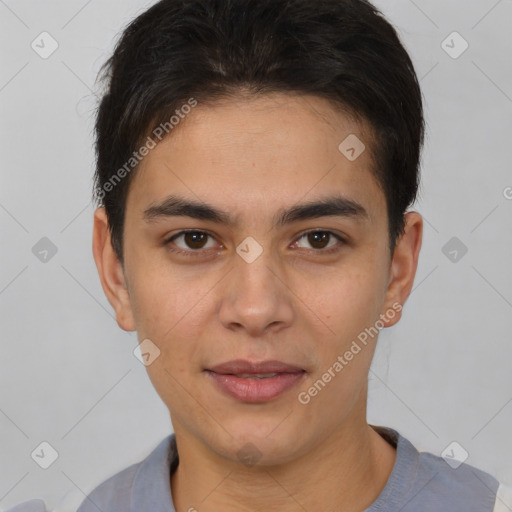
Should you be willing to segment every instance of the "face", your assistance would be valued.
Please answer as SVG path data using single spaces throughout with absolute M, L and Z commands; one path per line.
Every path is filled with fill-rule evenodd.
M 370 132 L 321 98 L 275 94 L 257 98 L 237 98 L 207 106 L 197 105 L 176 130 L 145 156 L 130 186 L 126 207 L 124 238 L 124 270 L 112 251 L 103 208 L 97 211 L 95 221 L 95 256 L 105 292 L 116 312 L 118 323 L 125 330 L 137 330 L 140 341 L 144 340 L 153 361 L 147 367 L 149 377 L 170 412 L 174 429 L 224 458 L 236 461 L 252 442 L 263 462 L 273 464 L 288 461 L 314 450 L 318 443 L 343 429 L 359 428 L 365 421 L 367 377 L 377 338 L 376 329 L 395 324 L 412 285 L 421 237 L 420 216 L 410 212 L 407 231 L 390 258 L 385 195 L 371 172 Z M 356 136 L 367 148 L 357 157 L 338 148 L 349 135 Z

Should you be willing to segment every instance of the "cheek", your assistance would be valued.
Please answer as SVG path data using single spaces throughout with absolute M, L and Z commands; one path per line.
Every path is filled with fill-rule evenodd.
M 210 317 L 212 308 L 211 291 L 218 279 L 213 276 L 209 276 L 198 270 L 194 274 L 183 272 L 180 268 L 154 263 L 146 266 L 140 265 L 132 272 L 130 290 L 130 299 L 136 327 L 140 340 L 148 338 L 157 345 L 161 353 L 161 359 L 172 372 L 184 372 L 185 368 L 200 357 L 199 343 L 204 327 L 205 319 Z
M 330 273 L 322 282 L 321 286 L 309 286 L 309 292 L 315 312 L 325 319 L 325 323 L 338 335 L 344 338 L 358 334 L 358 330 L 363 329 L 370 323 L 374 323 L 379 314 L 385 298 L 385 279 L 382 275 L 382 270 L 368 265 L 359 266 L 354 265 Z
M 140 336 L 164 340 L 168 331 L 172 330 L 174 325 L 186 315 L 187 309 L 191 309 L 189 303 L 194 300 L 195 286 L 187 286 L 187 282 L 176 268 L 159 259 L 146 257 L 145 253 L 132 248 L 132 261 L 129 269 L 130 295 L 130 300 L 136 325 Z
M 315 309 L 320 312 L 330 330 L 329 337 L 317 335 L 317 352 L 319 359 L 317 367 L 308 387 L 301 390 L 311 398 L 311 404 L 320 411 L 331 409 L 333 404 L 338 404 L 338 419 L 345 415 L 360 398 L 360 394 L 364 389 L 375 348 L 378 332 L 373 327 L 378 319 L 385 297 L 382 270 L 364 265 L 360 267 L 354 266 L 330 277 L 328 286 L 316 288 Z

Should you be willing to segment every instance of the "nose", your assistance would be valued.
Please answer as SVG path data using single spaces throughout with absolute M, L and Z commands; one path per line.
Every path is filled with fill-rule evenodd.
M 236 256 L 234 263 L 235 267 L 230 273 L 223 290 L 219 312 L 219 318 L 224 327 L 231 330 L 245 331 L 248 336 L 255 337 L 263 336 L 267 332 L 274 333 L 291 325 L 296 311 L 293 305 L 293 293 L 287 285 L 283 269 L 278 263 L 272 261 L 272 255 L 264 251 L 256 260 L 251 262 L 245 261 L 242 257 Z

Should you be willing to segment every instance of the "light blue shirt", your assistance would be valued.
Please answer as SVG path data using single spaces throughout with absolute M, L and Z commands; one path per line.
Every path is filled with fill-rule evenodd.
M 393 469 L 383 490 L 366 512 L 512 512 L 512 489 L 503 485 L 491 475 L 468 464 L 450 464 L 443 458 L 428 452 L 421 452 L 394 429 L 382 427 L 373 427 L 398 449 Z M 174 433 L 160 442 L 156 448 L 143 460 L 124 469 L 97 486 L 83 501 L 76 512 L 171 512 L 175 512 L 170 485 L 170 476 L 179 463 Z M 45 512 L 44 501 L 32 500 L 7 512 Z

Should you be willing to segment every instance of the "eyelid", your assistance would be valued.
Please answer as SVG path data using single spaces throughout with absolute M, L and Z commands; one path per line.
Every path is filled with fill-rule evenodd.
M 312 233 L 326 233 L 330 235 L 336 239 L 339 243 L 325 249 L 305 249 L 321 254 L 327 254 L 335 252 L 340 249 L 340 244 L 344 245 L 348 244 L 347 240 L 345 236 L 338 233 L 329 229 L 315 228 L 305 231 L 297 236 L 294 244 L 295 244 L 304 237 Z M 298 250 L 303 249 L 302 247 Z
M 312 229 L 308 229 L 300 233 L 296 236 L 296 240 L 297 240 L 308 234 L 320 232 L 321 233 L 328 233 L 332 235 L 336 238 L 343 242 L 348 243 L 348 237 L 347 237 L 343 234 L 331 229 L 325 228 L 314 228 Z
M 344 245 L 348 243 L 345 236 L 329 229 L 314 228 L 303 231 L 295 237 L 293 244 L 295 244 L 305 236 L 311 233 L 328 233 Z M 201 229 L 187 228 L 189 229 L 184 229 L 172 235 L 165 238 L 163 244 L 164 246 L 168 246 L 173 240 L 187 233 L 199 233 L 204 234 L 216 240 L 216 236 L 207 230 Z M 173 249 L 168 248 L 168 250 L 174 253 L 183 254 L 190 256 L 198 256 L 208 251 L 212 251 L 212 248 L 194 250 Z M 340 249 L 339 244 L 335 244 L 335 245 L 326 249 L 306 249 L 320 254 L 321 253 L 327 254 L 333 252 L 335 252 Z
M 216 239 L 215 235 L 214 235 L 207 230 L 201 229 L 187 228 L 189 229 L 183 229 L 176 233 L 165 238 L 162 244 L 171 252 L 179 254 L 183 254 L 187 256 L 198 256 L 207 251 L 211 251 L 212 248 L 202 249 L 192 250 L 194 249 L 186 250 L 179 248 L 176 249 L 168 247 L 173 240 L 179 237 L 188 233 L 197 233 L 204 234 L 211 238 Z

